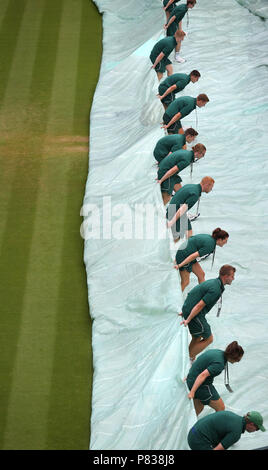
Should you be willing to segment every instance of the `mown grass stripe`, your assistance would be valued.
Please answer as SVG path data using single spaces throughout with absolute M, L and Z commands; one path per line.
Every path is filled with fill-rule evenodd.
M 9 74 L 13 58 L 14 53 L 16 46 L 21 23 L 26 3 L 27 0 L 20 0 L 19 2 L 16 0 L 10 0 L 3 19 L 0 32 L 0 56 L 5 59 L 1 61 L 2 65 L 0 71 L 1 78 L 0 83 L 0 107 L 1 105 L 5 94 L 5 90 L 8 82 Z M 9 32 L 12 31 L 12 34 Z
M 29 115 L 26 119 L 25 132 L 29 138 L 29 132 L 31 137 L 29 144 L 29 155 L 33 158 L 25 158 L 22 165 L 17 167 L 13 183 L 13 190 L 8 209 L 9 214 L 7 227 L 3 240 L 0 262 L 2 266 L 6 266 L 5 278 L 1 281 L 2 299 L 4 306 L 4 317 L 6 321 L 1 332 L 4 340 L 5 350 L 1 358 L 1 365 L 7 378 L 4 385 L 4 395 L 2 401 L 2 410 L 0 422 L 0 438 L 2 442 L 5 431 L 5 448 L 13 448 L 16 441 L 19 449 L 21 441 L 18 431 L 15 436 L 13 423 L 19 420 L 12 405 L 19 397 L 28 399 L 27 390 L 24 389 L 25 395 L 21 394 L 12 385 L 12 379 L 22 372 L 18 371 L 18 366 L 27 368 L 27 364 L 16 359 L 16 353 L 20 354 L 19 337 L 21 325 L 23 304 L 29 260 L 36 213 L 38 209 L 36 204 L 39 187 L 41 160 L 40 156 L 44 135 L 46 128 L 56 56 L 60 20 L 62 8 L 62 1 L 58 0 L 56 4 L 51 0 L 47 0 L 43 12 L 36 57 L 33 70 L 29 101 L 30 108 L 34 105 L 39 106 L 40 120 L 36 121 L 36 116 Z M 23 410 L 23 403 L 21 402 L 17 404 L 17 410 Z M 13 318 L 13 323 L 10 319 L 11 314 Z M 33 433 L 35 429 L 30 425 Z
M 76 95 L 74 111 L 74 134 L 78 134 L 85 120 L 89 121 L 89 107 L 84 107 L 85 101 L 91 103 L 98 78 L 101 61 L 102 47 L 102 24 L 101 17 L 95 5 L 92 1 L 89 8 L 86 2 L 83 2 L 83 7 L 81 21 L 79 53 L 77 63 L 77 73 L 78 79 L 76 85 Z M 88 127 L 84 134 L 88 136 Z

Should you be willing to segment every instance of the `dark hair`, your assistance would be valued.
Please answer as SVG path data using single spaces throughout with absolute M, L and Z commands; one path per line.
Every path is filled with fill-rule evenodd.
M 228 232 L 225 231 L 218 227 L 219 228 L 214 229 L 212 233 L 212 236 L 215 240 L 228 238 L 229 236 Z
M 227 359 L 230 358 L 236 360 L 242 357 L 244 353 L 244 351 L 242 347 L 236 342 L 238 341 L 233 341 L 233 342 L 229 344 L 226 348 L 224 352 L 224 354 Z
M 197 96 L 197 100 L 200 100 L 204 102 L 209 102 L 209 99 L 206 94 L 200 94 Z
M 191 70 L 190 76 L 193 75 L 196 77 L 199 77 L 197 78 L 201 77 L 201 75 L 199 71 L 197 70 L 193 70 L 192 72 Z
M 230 265 L 224 265 L 220 268 L 219 275 L 222 276 L 228 275 L 232 272 L 236 272 L 236 268 Z
M 187 0 L 187 7 L 189 3 L 190 4 L 191 4 L 195 5 L 196 4 L 196 0 Z
M 206 152 L 206 148 L 203 144 L 199 143 L 196 144 L 196 145 L 192 147 L 192 150 L 195 152 L 201 152 L 205 153 Z
M 191 128 L 188 128 L 185 132 L 185 136 L 190 135 L 194 137 L 198 135 L 198 133 L 195 129 Z

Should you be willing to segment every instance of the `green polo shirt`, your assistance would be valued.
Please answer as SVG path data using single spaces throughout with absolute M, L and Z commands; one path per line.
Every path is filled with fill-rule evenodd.
M 186 4 L 176 6 L 172 11 L 172 15 L 170 16 L 176 16 L 176 19 L 174 20 L 174 24 L 175 22 L 178 26 L 178 24 L 183 18 L 187 12 L 188 10 L 188 8 Z
M 224 351 L 217 349 L 210 349 L 203 353 L 199 356 L 197 358 L 193 363 L 188 374 L 187 379 L 193 384 L 198 376 L 205 370 L 207 369 L 210 374 L 201 385 L 209 385 L 213 383 L 213 379 L 221 373 L 224 369 L 227 360 L 224 355 Z
M 153 48 L 150 55 L 150 60 L 151 58 L 152 63 L 154 63 L 156 59 L 161 52 L 163 52 L 166 58 L 167 58 L 174 49 L 177 43 L 175 38 L 172 36 L 168 37 L 166 37 L 158 41 Z
M 185 134 L 172 134 L 164 137 L 159 140 L 156 145 L 153 153 L 156 160 L 160 163 L 161 160 L 167 156 L 170 152 L 174 152 L 181 149 L 186 143 L 186 138 Z
M 204 308 L 201 310 L 195 318 L 199 316 L 205 316 L 212 308 L 216 303 L 221 296 L 224 290 L 223 284 L 220 278 L 212 279 L 205 281 L 191 289 L 187 296 L 182 308 L 183 316 L 186 320 L 196 304 L 201 300 L 203 300 L 205 304 Z
M 176 207 L 176 212 L 180 207 L 180 205 L 185 204 L 189 205 L 188 206 L 188 210 L 191 209 L 198 200 L 201 195 L 202 189 L 202 188 L 200 184 L 186 184 L 178 191 L 175 194 L 172 198 L 169 205 L 174 204 Z
M 176 150 L 178 151 L 172 153 L 164 158 L 160 163 L 159 166 L 158 175 L 158 179 L 161 179 L 165 174 L 168 171 L 175 166 L 177 166 L 177 173 L 181 171 L 185 168 L 190 165 L 190 163 L 194 161 L 194 153 L 193 151 L 183 150 Z
M 211 235 L 205 234 L 199 234 L 191 236 L 188 240 L 186 248 L 178 250 L 176 254 L 176 260 L 179 265 L 185 258 L 198 251 L 200 257 L 208 254 L 213 253 L 216 246 L 216 241 Z
M 161 83 L 159 86 L 159 92 L 161 89 L 161 94 L 162 94 L 170 87 L 174 85 L 176 85 L 176 89 L 172 91 L 174 92 L 172 93 L 176 93 L 183 90 L 189 83 L 190 81 L 190 75 L 189 75 L 182 73 L 175 73 L 168 77 L 163 81 Z
M 196 98 L 195 98 L 188 96 L 184 96 L 182 97 L 176 98 L 167 108 L 165 112 L 170 118 L 170 119 L 175 115 L 180 112 L 181 114 L 181 119 L 183 118 L 192 112 L 196 107 Z
M 201 439 L 208 441 L 214 449 L 220 442 L 225 449 L 227 449 L 232 445 L 240 439 L 242 433 L 244 433 L 246 428 L 246 423 L 245 418 L 238 415 L 230 411 L 221 411 L 214 413 L 210 414 L 198 420 L 194 426 L 194 427 Z

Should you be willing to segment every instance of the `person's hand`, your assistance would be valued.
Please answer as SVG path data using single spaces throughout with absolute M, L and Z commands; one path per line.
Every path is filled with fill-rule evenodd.
M 195 394 L 193 393 L 195 392 L 190 391 L 188 394 L 188 398 L 191 399 L 193 399 Z
M 162 127 L 161 125 L 161 128 L 166 129 L 168 128 L 167 125 L 163 125 Z
M 171 228 L 172 224 L 173 226 L 172 221 L 168 221 L 167 224 L 167 228 Z
M 162 183 L 160 179 L 159 181 L 156 177 L 156 181 L 159 185 L 160 184 Z
M 155 69 L 155 65 L 153 65 L 152 64 L 151 69 Z
M 159 94 L 155 95 L 161 100 L 162 100 L 162 96 Z
M 183 315 L 181 311 L 179 314 L 178 312 L 178 316 L 182 316 Z
M 167 30 L 167 24 L 165 24 L 164 27 L 165 30 Z
M 179 324 L 182 325 L 182 324 L 186 327 L 188 325 L 188 321 L 185 319 Z
M 175 264 L 177 265 L 174 265 L 174 267 L 177 271 L 179 269 L 179 265 Z M 183 314 L 178 314 L 181 315 Z

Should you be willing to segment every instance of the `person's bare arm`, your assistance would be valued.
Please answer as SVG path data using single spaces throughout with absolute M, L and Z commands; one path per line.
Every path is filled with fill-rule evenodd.
M 185 325 L 183 326 L 187 326 L 190 321 L 204 308 L 206 304 L 205 303 L 203 300 L 200 300 L 195 306 L 192 310 L 190 314 L 187 319 L 185 319 L 180 323 L 183 324 Z
M 171 177 L 172 176 L 174 175 L 172 174 L 178 173 L 179 169 L 177 165 L 175 165 L 175 166 L 166 172 L 160 180 L 158 180 L 158 183 L 161 184 L 167 179 Z
M 178 266 L 180 268 L 184 266 L 184 265 L 189 263 L 195 259 L 199 256 L 199 252 L 197 251 L 193 253 L 183 260 Z
M 208 370 L 206 368 L 203 372 L 198 375 L 188 395 L 189 400 L 190 399 L 193 399 L 195 395 L 196 390 L 198 389 L 210 374 Z
M 158 63 L 162 60 L 165 55 L 162 51 L 157 57 L 155 60 L 154 65 L 153 63 L 152 68 L 155 68 Z
M 225 450 L 225 449 L 220 442 L 213 450 Z
M 159 95 L 159 94 L 157 95 L 160 99 L 161 100 L 166 97 L 166 96 L 174 91 L 177 87 L 176 85 L 173 85 L 167 89 L 164 93 L 163 95 Z
M 168 29 L 169 26 L 175 21 L 176 17 L 174 14 L 169 20 L 168 22 L 164 27 L 164 29 Z
M 174 123 L 177 121 L 181 118 L 181 113 L 180 112 L 176 114 L 175 114 L 172 119 L 171 119 L 167 125 L 162 126 L 162 128 L 167 129 Z
M 169 1 L 165 7 L 162 8 L 165 10 L 175 1 L 173 0 L 169 0 Z
M 170 228 L 188 209 L 188 205 L 187 204 L 183 204 L 178 210 L 171 220 L 167 223 L 168 228 Z

